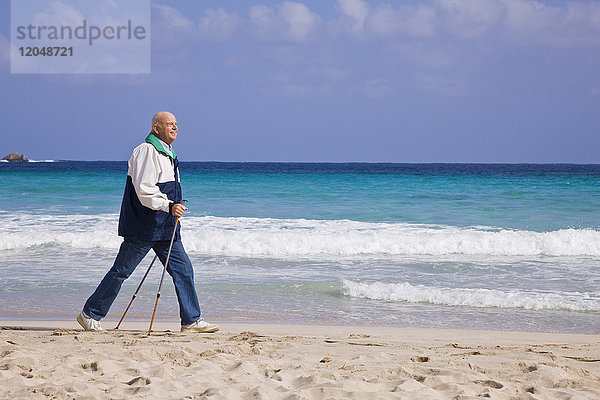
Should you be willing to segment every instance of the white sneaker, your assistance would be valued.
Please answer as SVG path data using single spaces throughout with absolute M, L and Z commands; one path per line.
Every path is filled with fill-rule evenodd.
M 100 321 L 99 321 L 87 316 L 83 311 L 77 316 L 77 322 L 87 331 L 102 331 L 105 329 L 101 326 Z
M 207 333 L 211 333 L 215 332 L 219 330 L 219 326 L 217 325 L 208 323 L 203 320 L 203 317 L 191 324 L 187 325 L 181 325 L 181 332 L 186 332 Z

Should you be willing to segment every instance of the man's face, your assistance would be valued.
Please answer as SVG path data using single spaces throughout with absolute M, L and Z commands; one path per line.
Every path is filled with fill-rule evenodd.
M 158 138 L 170 145 L 177 138 L 178 128 L 176 119 L 174 115 L 169 113 L 164 116 L 160 119 L 160 123 L 155 125 L 155 128 Z

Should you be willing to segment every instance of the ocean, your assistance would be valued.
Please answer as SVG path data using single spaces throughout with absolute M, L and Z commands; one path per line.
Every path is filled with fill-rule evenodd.
M 210 322 L 236 322 L 478 329 L 600 334 L 600 165 L 256 163 L 181 162 L 181 182 L 189 210 L 182 219 L 182 240 L 195 267 L 195 279 L 204 316 Z M 0 175 L 4 188 L 0 193 L 0 320 L 73 320 L 112 263 L 122 239 L 117 236 L 118 215 L 127 171 L 127 162 L 60 161 L 29 163 L 0 163 Z M 163 265 L 153 267 L 126 320 L 149 321 Z M 110 327 L 121 315 L 153 257 L 150 253 L 123 287 L 103 325 Z M 157 320 L 178 321 L 178 309 L 172 282 L 166 278 L 157 314 Z

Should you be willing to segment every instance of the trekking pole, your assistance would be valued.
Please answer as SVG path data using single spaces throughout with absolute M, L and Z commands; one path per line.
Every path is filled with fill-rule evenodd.
M 115 329 L 116 330 L 118 330 L 128 311 L 130 307 L 135 299 L 151 269 L 158 256 L 156 253 L 150 265 L 147 270 L 138 286 L 129 303 L 122 316 Z
M 158 290 L 154 308 L 148 332 L 148 335 L 150 335 L 152 328 L 153 322 L 157 308 L 158 302 L 160 297 L 162 285 L 165 273 L 168 265 L 175 236 L 178 223 L 180 217 L 177 217 L 170 244 L 166 260 L 164 265 Z M 184 204 L 187 200 L 182 200 L 180 204 Z

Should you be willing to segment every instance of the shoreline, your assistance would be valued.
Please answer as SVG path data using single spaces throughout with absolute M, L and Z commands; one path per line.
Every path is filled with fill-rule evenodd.
M 424 325 L 418 326 L 414 324 L 401 325 L 395 324 L 375 324 L 370 322 L 365 325 L 329 323 L 318 321 L 309 321 L 303 325 L 287 320 L 280 321 L 221 319 L 209 315 L 207 321 L 218 325 L 223 328 L 238 329 L 245 327 L 252 328 L 274 334 L 279 334 L 281 329 L 285 328 L 307 334 L 311 331 L 323 333 L 330 332 L 344 332 L 348 330 L 365 330 L 388 334 L 406 332 L 460 332 L 501 335 L 512 337 L 523 335 L 532 335 L 542 338 L 546 336 L 560 336 L 589 338 L 596 337 L 600 340 L 600 332 L 595 331 L 576 333 L 567 331 L 551 330 L 521 329 L 503 329 L 467 326 L 463 328 L 457 328 L 453 326 L 440 327 L 433 325 Z M 0 330 L 13 327 L 27 330 L 82 329 L 76 320 L 77 314 L 72 318 L 54 318 L 36 319 L 8 317 L 4 319 L 0 317 Z M 154 330 L 159 330 L 173 332 L 179 331 L 179 317 L 164 317 L 154 321 Z M 141 331 L 147 331 L 150 321 L 136 317 L 131 319 L 126 318 L 123 322 L 120 330 Z M 113 315 L 102 319 L 102 327 L 108 331 L 114 331 L 119 319 Z
M 314 326 L 232 323 L 221 324 L 221 330 L 213 334 L 180 333 L 177 322 L 155 322 L 152 335 L 147 335 L 148 322 L 124 321 L 122 329 L 102 332 L 84 332 L 74 321 L 0 321 L 0 398 L 101 398 L 295 399 L 431 399 L 462 398 L 525 399 L 560 398 L 595 399 L 600 397 L 600 335 L 415 328 L 394 328 L 363 326 Z
M 579 344 L 593 342 L 600 342 L 600 334 L 581 334 L 539 331 L 523 331 L 472 329 L 398 327 L 363 325 L 308 325 L 267 323 L 223 322 L 210 320 L 220 326 L 220 331 L 230 333 L 238 331 L 257 331 L 267 335 L 282 336 L 289 335 L 316 336 L 339 335 L 350 334 L 357 331 L 380 336 L 391 337 L 397 335 L 402 338 L 420 338 L 424 340 L 443 340 L 458 336 L 465 336 L 475 340 L 482 345 L 486 344 L 490 341 L 500 341 L 504 343 L 523 344 L 533 341 L 537 343 L 552 340 L 556 340 Z M 40 331 L 69 330 L 83 330 L 74 318 L 73 320 L 0 320 L 0 331 L 13 330 Z M 113 327 L 119 321 L 105 318 L 102 322 L 106 332 L 131 332 L 140 333 L 147 332 L 149 321 L 123 321 L 121 329 L 117 330 Z M 180 326 L 178 322 L 170 321 L 155 321 L 153 325 L 153 332 L 179 332 Z

